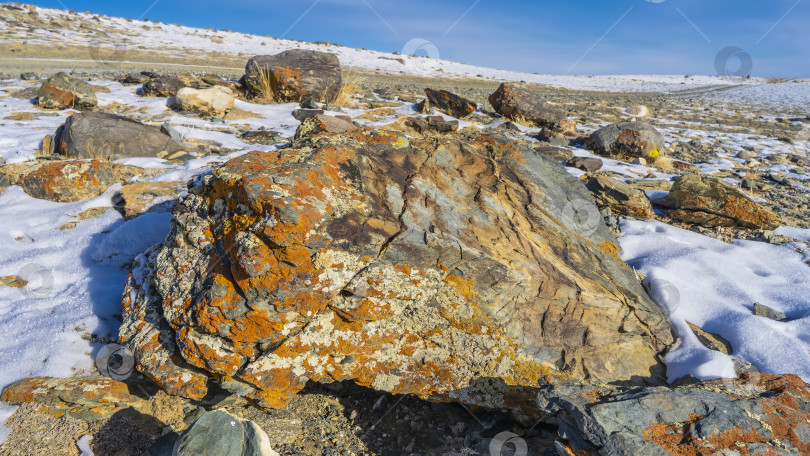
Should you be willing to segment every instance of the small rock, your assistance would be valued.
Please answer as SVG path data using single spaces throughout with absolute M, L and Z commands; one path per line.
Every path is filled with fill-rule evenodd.
M 573 157 L 573 153 L 568 149 L 561 147 L 557 147 L 549 145 L 540 145 L 532 149 L 554 160 L 559 161 L 567 161 Z
M 736 158 L 747 160 L 754 159 L 758 158 L 758 154 L 755 152 L 747 150 L 743 150 L 736 155 Z
M 780 322 L 786 322 L 791 321 L 785 314 L 767 306 L 756 303 L 754 305 L 754 314 L 761 317 Z
M 85 82 L 70 77 L 66 74 L 60 72 L 47 80 L 39 89 L 37 97 L 37 103 L 41 108 L 48 109 L 61 109 L 74 108 L 80 110 L 89 110 L 97 105 L 97 99 L 92 87 Z
M 356 129 L 356 127 L 349 117 L 343 116 L 332 116 L 324 114 L 318 114 L 310 118 L 305 119 L 295 132 L 295 139 L 326 132 L 335 133 L 344 133 Z
M 128 73 L 118 81 L 122 84 L 142 84 L 150 80 L 152 78 L 149 76 L 144 74 L 134 73 Z
M 176 199 L 185 189 L 185 182 L 136 182 L 124 185 L 113 197 L 112 201 L 116 208 L 125 218 L 130 219 L 142 214 L 155 205 Z
M 712 350 L 718 351 L 724 354 L 729 355 L 733 353 L 733 349 L 729 341 L 716 334 L 710 333 L 695 325 L 687 321 L 687 323 L 698 339 L 704 346 Z
M 591 157 L 575 157 L 568 161 L 567 166 L 576 168 L 584 171 L 589 173 L 597 171 L 602 168 L 604 162 L 600 159 Z
M 34 80 L 38 79 L 38 74 L 34 72 L 25 72 L 20 75 L 20 79 L 25 80 Z
M 301 101 L 299 105 L 301 108 L 308 109 L 317 109 L 319 108 L 313 97 L 310 96 Z
M 295 109 L 292 114 L 294 118 L 300 122 L 302 122 L 308 119 L 316 116 L 320 114 L 324 114 L 324 111 L 320 109 Z
M 160 131 L 166 134 L 171 138 L 181 142 L 184 141 L 182 137 L 171 125 L 165 122 L 160 126 Z
M 143 93 L 145 96 L 164 97 L 174 97 L 181 88 L 188 87 L 186 83 L 176 76 L 172 75 L 165 75 L 149 80 L 143 84 Z
M 242 419 L 222 410 L 218 410 L 206 413 L 196 420 L 192 426 L 182 434 L 175 444 L 172 456 L 280 456 L 271 447 L 267 434 L 254 422 Z
M 76 161 L 58 161 L 44 164 L 33 171 L 22 176 L 18 183 L 28 195 L 35 198 L 58 202 L 73 202 L 87 200 L 101 195 L 109 187 L 117 182 L 114 172 L 114 165 L 109 162 L 94 160 L 86 161 L 78 160 Z
M 280 134 L 274 131 L 268 130 L 254 130 L 243 133 L 240 137 L 240 139 L 247 144 L 256 144 L 273 145 L 284 141 Z

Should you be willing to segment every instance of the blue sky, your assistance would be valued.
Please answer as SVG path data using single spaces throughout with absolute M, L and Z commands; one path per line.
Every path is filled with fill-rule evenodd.
M 346 46 L 391 52 L 400 51 L 412 38 L 430 41 L 442 58 L 483 66 L 547 74 L 716 74 L 719 60 L 721 70 L 736 75 L 750 65 L 752 76 L 810 77 L 810 0 L 582 0 L 578 1 L 458 0 L 282 0 L 131 0 L 124 2 L 104 0 L 34 0 L 37 5 L 56 8 L 67 8 L 135 19 L 143 17 L 164 22 L 304 40 L 335 42 Z M 737 49 L 720 53 L 731 45 Z M 428 46 L 417 52 L 425 54 Z

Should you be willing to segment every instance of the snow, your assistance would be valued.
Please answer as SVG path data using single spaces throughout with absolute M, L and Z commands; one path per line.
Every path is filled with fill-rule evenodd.
M 623 250 L 622 259 L 629 265 L 647 276 L 647 283 L 653 284 L 653 293 L 665 291 L 656 301 L 670 316 L 680 343 L 664 357 L 670 382 L 691 373 L 702 380 L 735 377 L 732 358 L 750 362 L 762 372 L 774 374 L 797 374 L 810 383 L 810 271 L 805 254 L 797 252 L 796 248 L 807 249 L 803 244 L 772 245 L 767 243 L 737 240 L 730 244 L 658 222 L 623 221 L 621 225 L 622 235 L 619 239 Z M 687 321 L 711 333 L 720 335 L 731 343 L 733 351 L 731 356 L 707 349 L 700 343 L 687 325 Z M 792 321 L 782 323 L 753 315 L 754 302 L 765 305 L 786 314 Z

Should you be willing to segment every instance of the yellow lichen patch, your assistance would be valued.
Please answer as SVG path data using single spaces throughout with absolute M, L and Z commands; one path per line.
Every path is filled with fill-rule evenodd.
M 474 279 L 464 279 L 460 277 L 456 276 L 450 276 L 445 279 L 446 283 L 455 291 L 460 295 L 469 301 L 475 300 L 474 285 Z

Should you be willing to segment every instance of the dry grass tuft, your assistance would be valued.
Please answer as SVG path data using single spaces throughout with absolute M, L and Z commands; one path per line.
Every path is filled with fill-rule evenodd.
M 260 68 L 258 84 L 258 89 L 259 93 L 256 99 L 258 102 L 265 103 L 276 103 L 278 102 L 275 97 L 271 82 L 270 70 L 267 66 L 262 68 Z
M 347 72 L 343 72 L 342 79 L 343 83 L 339 93 L 334 103 L 335 104 L 342 107 L 349 107 L 357 105 L 357 96 L 360 92 L 360 88 L 358 84 L 359 80 L 357 76 L 353 73 Z

